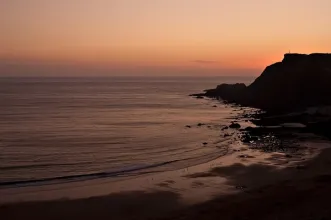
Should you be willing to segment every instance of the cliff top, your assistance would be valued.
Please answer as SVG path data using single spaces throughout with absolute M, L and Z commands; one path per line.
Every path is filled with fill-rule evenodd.
M 326 59 L 331 61 L 331 54 L 329 53 L 318 53 L 306 54 L 290 53 L 286 53 L 285 55 L 284 53 L 284 58 L 282 62 L 294 61 L 306 59 L 312 59 L 316 60 L 316 59 L 320 60 L 324 60 Z

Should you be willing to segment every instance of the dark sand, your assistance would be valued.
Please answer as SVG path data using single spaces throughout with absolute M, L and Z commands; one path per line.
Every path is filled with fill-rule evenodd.
M 226 184 L 232 186 L 238 193 L 230 195 L 220 195 L 209 201 L 194 205 L 183 204 L 180 199 L 181 195 L 175 190 L 168 190 L 165 186 L 163 191 L 153 190 L 114 193 L 107 196 L 78 199 L 65 199 L 53 201 L 15 203 L 0 206 L 0 219 L 12 220 L 19 219 L 98 219 L 331 219 L 331 210 L 330 206 L 331 190 L 331 148 L 326 148 L 314 158 L 280 169 L 275 166 L 265 165 L 261 163 L 248 165 L 237 163 L 232 165 L 212 168 L 210 171 L 188 175 L 184 178 L 194 179 L 195 187 L 201 186 L 206 178 L 219 176 L 227 179 Z

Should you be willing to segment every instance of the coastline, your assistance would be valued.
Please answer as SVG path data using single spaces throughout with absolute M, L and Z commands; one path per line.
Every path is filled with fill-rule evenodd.
M 106 178 L 70 182 L 59 184 L 40 185 L 12 188 L 0 188 L 0 217 L 7 219 L 111 219 L 204 219 L 221 217 L 225 219 L 290 219 L 299 218 L 304 219 L 300 207 L 308 206 L 307 210 L 313 213 L 306 216 L 328 217 L 326 206 L 320 202 L 326 200 L 330 194 L 331 173 L 328 169 L 331 155 L 331 144 L 328 140 L 312 131 L 308 123 L 299 124 L 303 116 L 271 115 L 265 115 L 258 110 L 236 106 L 226 119 L 226 125 L 214 122 L 183 126 L 183 129 L 199 132 L 203 129 L 211 134 L 212 138 L 198 144 L 204 150 L 210 147 L 220 149 L 220 155 L 215 155 L 215 159 L 206 162 L 193 164 L 184 168 L 164 171 L 150 169 L 141 175 L 126 176 L 117 180 Z M 278 211 L 285 206 L 285 212 Z M 317 195 L 321 197 L 321 201 L 317 201 Z M 296 197 L 300 198 L 300 203 L 296 202 Z M 291 209 L 294 205 L 298 209 Z
M 276 209 L 281 200 L 286 200 L 285 204 L 291 206 L 295 204 L 295 197 L 299 196 L 307 190 L 312 193 L 314 188 L 319 187 L 316 192 L 327 195 L 328 185 L 331 181 L 331 172 L 327 168 L 330 163 L 331 151 L 331 143 L 322 137 L 307 133 L 302 133 L 302 128 L 291 125 L 279 129 L 272 127 L 254 127 L 254 116 L 257 110 L 238 107 L 234 109 L 230 117 L 228 126 L 218 124 L 213 127 L 207 124 L 200 127 L 220 136 L 208 144 L 208 147 L 221 147 L 225 154 L 211 161 L 176 170 L 157 172 L 149 172 L 140 176 L 128 176 L 119 180 L 105 178 L 60 184 L 0 189 L 0 217 L 7 219 L 110 219 L 204 219 L 220 217 L 224 219 L 247 218 L 247 213 L 257 219 L 261 219 Z M 259 140 L 245 140 L 247 134 L 256 135 Z M 269 205 L 262 211 L 257 207 L 260 203 Z M 314 210 L 319 210 L 322 206 L 314 206 Z M 240 127 L 232 126 L 236 123 L 240 123 Z M 272 219 L 280 213 L 274 213 Z M 292 219 L 286 217 L 282 219 Z
M 318 187 L 316 193 L 331 189 L 328 185 L 331 180 L 331 172 L 327 168 L 331 154 L 330 143 L 323 140 L 316 140 L 311 142 L 304 141 L 299 144 L 304 150 L 290 158 L 280 152 L 266 153 L 255 149 L 251 149 L 244 145 L 232 145 L 230 153 L 221 158 L 183 170 L 152 174 L 134 179 L 109 183 L 105 182 L 96 182 L 67 191 L 66 188 L 47 190 L 47 185 L 43 192 L 40 188 L 37 192 L 24 192 L 31 197 L 26 201 L 19 202 L 19 197 L 13 203 L 0 205 L 0 216 L 9 219 L 89 219 L 97 217 L 99 219 L 152 219 L 156 218 L 183 219 L 206 219 L 218 216 L 231 219 L 235 216 L 245 216 L 246 211 L 262 220 L 261 209 L 256 208 L 259 202 L 279 203 L 279 200 L 285 199 L 284 204 L 296 203 L 294 197 L 288 198 L 288 192 L 293 196 L 302 195 L 303 191 L 312 193 Z M 273 209 L 275 206 L 269 204 L 268 209 Z M 56 198 L 62 195 L 67 195 L 68 197 Z M 238 207 L 242 206 L 239 212 L 235 211 Z M 242 157 L 243 153 L 250 157 Z M 262 214 L 269 214 L 266 210 Z M 252 204 L 252 199 L 257 202 Z
M 213 100 L 204 100 L 196 102 L 207 106 L 207 109 L 222 113 L 223 109 L 230 109 L 225 113 L 230 118 L 225 118 L 221 120 L 211 120 L 207 117 L 189 124 L 189 128 L 184 124 L 181 128 L 181 135 L 190 134 L 196 134 L 196 139 L 201 139 L 198 141 L 193 141 L 195 148 L 205 152 L 204 157 L 197 155 L 198 157 L 188 152 L 185 159 L 176 161 L 174 166 L 170 163 L 165 163 L 160 166 L 152 166 L 140 168 L 136 170 L 124 170 L 128 172 L 119 172 L 117 176 L 99 176 L 88 178 L 81 178 L 64 181 L 29 181 L 29 183 L 4 185 L 0 186 L 0 205 L 11 203 L 37 201 L 43 201 L 65 199 L 77 199 L 101 196 L 124 191 L 143 191 L 147 188 L 149 189 L 164 190 L 166 184 L 161 181 L 171 181 L 175 178 L 178 183 L 178 188 L 191 188 L 190 183 L 185 183 L 182 176 L 197 172 L 207 171 L 210 167 L 214 166 L 228 154 L 229 149 L 238 144 L 240 144 L 240 140 L 238 136 L 239 132 L 237 129 L 230 129 L 222 132 L 221 128 L 228 124 L 232 120 L 243 113 L 243 109 L 226 106 L 222 108 L 213 108 L 213 105 L 218 104 Z M 182 148 L 175 145 L 171 148 Z M 251 124 L 242 120 L 242 123 Z M 225 132 L 228 136 L 224 137 Z

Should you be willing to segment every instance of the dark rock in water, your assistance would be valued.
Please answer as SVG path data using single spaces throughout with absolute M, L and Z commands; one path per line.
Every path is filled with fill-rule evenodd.
M 245 131 L 252 131 L 253 129 L 253 128 L 249 126 L 250 127 L 247 127 L 246 126 Z
M 202 123 L 198 123 L 197 126 L 202 127 L 200 126 L 206 125 Z
M 212 106 L 215 108 L 218 106 L 216 105 Z
M 230 136 L 230 134 L 224 134 L 224 137 L 226 137 Z
M 191 126 L 189 125 L 184 126 L 187 128 L 191 128 Z
M 228 128 L 230 127 L 226 126 L 221 129 L 222 131 L 225 130 L 230 129 Z
M 196 94 L 192 94 L 188 95 L 191 96 L 195 97 L 200 96 L 202 97 L 206 94 L 204 93 L 198 93 Z
M 240 124 L 236 123 L 232 123 L 229 127 L 235 129 L 237 129 L 241 127 Z
M 203 145 L 207 145 L 209 143 L 205 142 L 204 141 Z
M 202 96 L 196 96 L 197 99 L 204 99 L 204 97 Z
M 244 84 L 221 84 L 214 89 L 206 90 L 204 95 L 208 97 L 220 98 L 229 102 L 236 103 L 245 106 L 249 106 L 258 108 L 272 112 L 283 112 L 305 108 L 310 106 L 331 105 L 331 100 L 327 94 L 331 94 L 331 54 L 312 54 L 308 55 L 300 54 L 285 54 L 283 61 L 268 66 L 263 72 L 251 85 L 247 86 Z

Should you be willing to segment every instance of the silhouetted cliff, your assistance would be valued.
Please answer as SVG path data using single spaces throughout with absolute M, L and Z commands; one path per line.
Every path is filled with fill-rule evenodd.
M 214 89 L 206 90 L 205 96 L 217 98 L 247 106 L 251 106 L 271 111 L 285 111 L 320 105 L 331 105 L 331 54 L 312 54 L 308 55 L 302 54 L 285 54 L 283 61 L 268 66 L 258 78 L 250 85 L 246 87 L 244 84 L 236 84 L 232 85 L 224 84 L 218 86 Z

